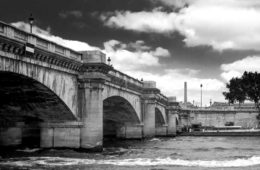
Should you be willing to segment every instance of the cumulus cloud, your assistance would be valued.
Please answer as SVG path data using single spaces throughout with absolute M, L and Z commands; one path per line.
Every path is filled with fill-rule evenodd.
M 260 56 L 249 56 L 243 59 L 232 62 L 233 63 L 223 64 L 221 66 L 221 70 L 223 70 L 223 72 L 221 75 L 221 77 L 228 81 L 232 78 L 235 77 L 239 77 L 245 72 L 243 71 L 247 71 L 256 72 L 254 71 L 260 72 Z
M 184 42 L 189 46 L 209 45 L 210 46 L 217 50 L 232 49 L 251 49 L 260 50 L 260 9 L 259 11 L 260 2 L 256 0 L 245 1 L 241 0 L 206 0 L 186 0 L 178 5 L 183 8 L 177 12 L 166 12 L 158 8 L 151 11 L 132 12 L 130 11 L 117 11 L 113 13 L 105 13 L 100 17 L 106 26 L 114 28 L 118 28 L 141 32 L 150 32 L 166 34 L 176 31 L 185 36 Z M 178 4 L 179 1 L 159 0 L 167 4 Z M 183 3 L 189 6 L 182 5 Z
M 122 11 L 117 11 L 111 15 L 111 13 L 106 13 L 102 14 L 100 18 L 104 21 L 105 25 L 109 27 L 121 28 L 123 29 L 136 31 L 145 32 L 151 32 L 166 33 L 171 32 L 175 30 L 175 26 L 174 21 L 175 23 L 176 14 L 174 13 L 167 13 L 160 11 L 156 9 L 151 12 L 142 11 L 138 12 Z
M 36 26 L 34 26 L 33 29 L 33 33 L 43 38 L 56 43 L 58 44 L 74 50 L 77 51 L 94 50 L 100 50 L 100 48 L 92 46 L 87 43 L 74 40 L 69 40 L 61 38 L 62 37 L 52 35 L 50 31 L 52 29 L 49 27 L 48 26 L 47 30 L 42 29 Z M 14 26 L 21 29 L 27 31 L 28 33 L 30 29 L 30 25 L 24 22 L 16 22 L 14 23 L 10 23 Z
M 160 65 L 159 60 L 160 57 L 167 57 L 171 56 L 168 50 L 161 47 L 157 47 L 156 49 L 153 49 L 145 44 L 143 41 L 139 40 L 135 42 L 131 42 L 127 44 L 116 40 L 110 40 L 104 43 L 104 51 L 107 55 L 108 56 L 112 58 L 113 64 L 117 69 L 125 71 L 130 70 L 138 69 L 141 68 L 145 66 L 158 66 Z
M 164 57 L 169 57 L 170 55 L 169 51 L 168 50 L 161 47 L 158 47 L 155 49 L 156 50 L 151 53 L 155 56 L 158 56 L 161 57 L 159 56 Z
M 224 91 L 225 86 L 223 82 L 217 79 L 207 79 L 199 78 L 198 74 L 199 72 L 198 70 L 194 70 L 185 68 L 186 69 L 168 69 L 162 74 L 157 73 L 159 74 L 149 73 L 140 71 L 130 70 L 132 71 L 127 71 L 125 72 L 135 77 L 143 78 L 146 82 L 146 80 L 151 80 L 156 81 L 157 85 L 157 87 L 161 90 L 163 94 L 167 94 L 167 96 L 177 96 L 177 100 L 179 101 L 183 101 L 184 87 L 185 80 L 188 84 L 188 99 L 191 103 L 193 100 L 198 103 L 200 100 L 200 84 L 203 84 L 203 107 L 205 104 L 208 105 L 211 98 L 214 101 L 223 101 L 224 99 L 223 95 L 222 95 L 221 91 Z
M 224 98 L 221 92 L 224 91 L 225 86 L 223 82 L 217 79 L 203 78 L 199 77 L 200 70 L 196 70 L 187 68 L 179 69 L 169 69 L 165 68 L 161 65 L 159 61 L 160 57 L 165 57 L 169 56 L 168 50 L 158 47 L 154 49 L 148 46 L 142 41 L 131 42 L 127 44 L 121 42 L 116 40 L 111 40 L 104 43 L 105 49 L 106 54 L 112 58 L 112 63 L 115 68 L 133 77 L 140 79 L 156 81 L 157 87 L 161 90 L 163 94 L 167 94 L 167 96 L 177 96 L 178 100 L 181 101 L 183 100 L 183 85 L 185 81 L 188 82 L 189 96 L 189 100 L 191 103 L 193 99 L 197 104 L 200 100 L 200 84 L 203 84 L 203 96 L 204 104 L 209 105 L 210 98 L 213 101 L 223 101 Z M 149 66 L 156 67 L 161 67 L 162 69 L 160 73 L 144 71 L 144 68 Z M 133 50 L 134 51 L 130 51 L 129 48 Z

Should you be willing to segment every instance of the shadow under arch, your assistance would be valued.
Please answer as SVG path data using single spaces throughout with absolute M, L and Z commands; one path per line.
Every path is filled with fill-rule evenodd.
M 11 122 L 23 122 L 27 123 L 38 122 L 52 122 L 71 121 L 76 120 L 76 118 L 66 104 L 50 89 L 43 84 L 34 79 L 21 74 L 10 72 L 0 71 L 0 123 Z
M 120 128 L 121 127 L 128 123 L 134 123 L 139 124 L 140 122 L 139 117 L 138 117 L 136 112 L 132 105 L 124 98 L 120 96 L 113 96 L 106 98 L 103 102 L 103 136 L 106 138 L 116 138 L 117 136 L 117 132 Z
M 156 107 L 155 110 L 155 125 L 156 127 L 161 126 L 165 124 L 166 124 L 166 123 L 163 116 L 161 111 Z

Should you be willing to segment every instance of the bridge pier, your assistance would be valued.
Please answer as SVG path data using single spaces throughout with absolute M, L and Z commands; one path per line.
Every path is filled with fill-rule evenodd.
M 84 87 L 81 91 L 82 95 L 82 105 L 80 106 L 82 117 L 83 126 L 80 131 L 80 147 L 86 149 L 93 149 L 98 150 L 102 149 L 103 139 L 103 102 L 102 93 L 103 87 L 102 89 L 102 84 L 98 82 L 94 83 L 84 83 Z
M 68 122 L 64 123 L 43 123 L 40 125 L 41 129 L 40 138 L 40 146 L 43 148 L 54 148 L 52 147 L 60 148 L 64 147 L 65 148 L 80 148 L 80 130 L 82 126 L 82 122 Z
M 173 111 L 170 111 L 169 109 L 168 118 L 168 125 L 167 129 L 168 133 L 167 131 L 168 134 L 166 135 L 171 136 L 176 136 L 177 129 L 175 128 L 177 127 L 176 122 L 176 118 L 177 112 Z
M 0 146 L 3 147 L 14 147 L 21 146 L 22 142 L 22 132 L 23 122 L 18 122 L 11 126 L 0 127 Z
M 101 52 L 97 51 L 84 51 L 82 56 L 83 64 L 81 68 L 81 72 L 78 77 L 79 85 L 79 90 L 78 94 L 79 98 L 79 112 L 81 116 L 81 120 L 83 124 L 82 128 L 80 130 L 80 148 L 97 151 L 101 151 L 103 144 L 103 96 L 102 94 L 104 86 L 105 81 L 109 80 L 108 76 L 107 78 L 108 71 L 112 69 L 111 66 L 106 64 L 106 59 L 105 55 Z
M 176 102 L 176 98 L 174 97 L 169 97 L 168 100 L 168 136 L 176 136 L 177 132 L 177 125 L 178 113 L 179 108 L 180 110 L 178 102 Z
M 167 136 L 167 129 L 168 125 L 165 124 L 161 126 L 156 126 L 155 129 L 155 136 L 157 136 L 162 137 Z
M 143 130 L 144 134 L 143 134 L 145 138 L 150 137 L 154 137 L 155 135 L 155 101 L 147 101 L 146 103 L 145 101 L 145 105 L 144 108 L 145 106 L 144 117 L 144 125 Z
M 117 136 L 118 138 L 127 139 L 141 139 L 143 136 L 142 132 L 143 126 L 142 124 L 135 124 L 127 123 L 125 124 L 119 128 L 118 128 L 117 132 Z

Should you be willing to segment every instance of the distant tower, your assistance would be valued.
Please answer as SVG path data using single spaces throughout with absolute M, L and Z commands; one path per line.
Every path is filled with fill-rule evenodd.
M 184 82 L 184 103 L 186 106 L 187 102 L 187 82 Z

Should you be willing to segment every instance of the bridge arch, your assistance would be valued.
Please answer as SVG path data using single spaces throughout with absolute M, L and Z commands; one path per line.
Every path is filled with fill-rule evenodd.
M 155 136 L 166 136 L 167 134 L 167 125 L 168 127 L 166 117 L 166 112 L 165 107 L 164 109 L 161 105 L 157 105 L 155 108 Z
M 41 123 L 46 122 L 58 122 L 73 121 L 77 120 L 77 119 L 68 106 L 50 89 L 43 84 L 32 78 L 19 74 L 11 72 L 0 71 L 0 138 L 0 145 L 6 146 L 13 145 L 31 147 L 39 147 L 41 139 Z
M 134 108 L 128 100 L 120 96 L 112 96 L 103 100 L 103 123 L 104 121 L 103 132 L 105 137 L 116 137 L 120 136 L 119 131 L 122 127 L 124 127 L 129 124 L 140 124 L 140 120 Z
M 161 126 L 167 123 L 166 122 L 166 121 L 161 110 L 157 107 L 155 107 L 155 125 L 157 126 Z
M 43 84 L 32 78 L 19 74 L 11 72 L 0 71 L 0 115 L 1 121 L 10 122 L 39 122 L 76 120 L 76 118 L 73 114 L 69 107 L 61 100 L 59 96 L 54 92 Z
M 78 88 L 77 77 L 76 75 L 56 70 L 47 64 L 46 67 L 40 66 L 45 64 L 43 63 L 36 63 L 40 65 L 35 65 L 31 63 L 24 62 L 6 58 L 4 57 L 0 57 L 0 71 L 2 72 L 6 72 L 15 73 L 19 75 L 22 75 L 26 77 L 34 80 L 38 82 L 46 87 L 58 96 L 69 109 L 72 113 L 77 119 L 79 118 L 78 111 Z
M 104 88 L 103 93 L 102 91 L 103 100 L 108 99 L 106 98 L 117 96 L 122 98 L 128 102 L 131 105 L 135 112 L 138 117 L 139 121 L 140 120 L 142 119 L 141 106 L 141 95 L 139 94 L 117 88 L 109 86 L 110 85 L 105 85 Z
M 164 125 L 162 124 L 167 124 L 167 120 L 166 111 L 165 107 L 162 106 L 157 104 L 155 108 L 155 121 L 159 124 Z

